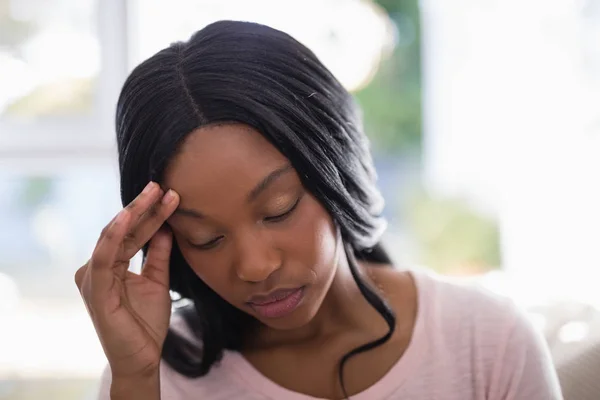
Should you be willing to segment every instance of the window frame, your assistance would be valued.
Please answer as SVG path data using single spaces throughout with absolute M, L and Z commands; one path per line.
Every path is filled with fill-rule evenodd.
M 128 73 L 129 39 L 127 19 L 128 0 L 95 0 L 98 39 L 100 46 L 100 68 L 92 108 L 89 114 L 57 117 L 53 116 L 39 118 L 33 121 L 18 121 L 8 118 L 0 118 L 0 168 L 27 173 L 53 173 L 56 169 L 72 165 L 74 161 L 78 163 L 112 163 L 115 157 L 114 120 L 115 103 L 121 87 Z

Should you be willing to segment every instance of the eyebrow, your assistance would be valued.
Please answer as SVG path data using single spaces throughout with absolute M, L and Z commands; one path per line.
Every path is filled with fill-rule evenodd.
M 269 186 L 283 175 L 292 171 L 293 169 L 292 165 L 288 164 L 275 170 L 270 173 L 264 178 L 251 190 L 247 196 L 247 202 L 251 202 L 256 199 L 259 195 L 265 191 Z M 203 214 L 193 209 L 177 208 L 174 213 L 199 219 L 205 218 Z
M 263 192 L 267 189 L 270 184 L 271 184 L 283 175 L 292 171 L 293 170 L 292 165 L 288 164 L 273 171 L 268 175 L 253 188 L 250 192 L 247 197 L 247 202 L 250 202 L 254 200 Z

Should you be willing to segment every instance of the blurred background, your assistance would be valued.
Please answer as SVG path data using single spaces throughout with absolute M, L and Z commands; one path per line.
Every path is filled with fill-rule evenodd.
M 93 399 L 105 358 L 72 279 L 75 270 L 87 260 L 102 227 L 120 208 L 113 121 L 116 98 L 127 73 L 142 60 L 174 41 L 185 39 L 208 23 L 221 19 L 254 20 L 286 31 L 311 48 L 355 96 L 363 109 L 366 131 L 370 137 L 391 224 L 386 240 L 399 265 L 434 269 L 443 274 L 478 280 L 492 290 L 510 295 L 531 311 L 532 319 L 545 334 L 559 369 L 584 355 L 588 361 L 593 347 L 600 342 L 600 178 L 600 0 L 285 0 L 0 0 L 0 399 Z M 577 375 L 561 368 L 561 378 L 566 388 Z

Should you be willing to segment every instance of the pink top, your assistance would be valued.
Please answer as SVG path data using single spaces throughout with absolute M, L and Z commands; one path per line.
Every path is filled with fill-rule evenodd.
M 547 400 L 562 399 L 558 381 L 544 340 L 531 324 L 527 316 L 508 299 L 474 286 L 456 282 L 429 272 L 413 271 L 418 291 L 418 312 L 412 340 L 401 359 L 373 386 L 351 397 L 351 400 L 408 399 L 431 400 Z M 223 399 L 250 400 L 319 400 L 313 397 L 288 390 L 267 379 L 237 352 L 226 351 L 220 364 L 212 368 L 208 375 L 198 379 L 189 379 L 175 372 L 164 363 L 161 367 L 161 400 Z M 107 368 L 102 377 L 99 400 L 109 400 L 110 372 Z M 181 322 L 173 324 L 186 335 Z

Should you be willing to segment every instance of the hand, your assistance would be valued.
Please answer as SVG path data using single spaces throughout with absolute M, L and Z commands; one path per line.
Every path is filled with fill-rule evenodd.
M 163 224 L 179 205 L 179 195 L 170 189 L 165 195 L 157 183 L 150 182 L 139 196 L 123 209 L 117 215 L 103 230 L 90 260 L 75 273 L 75 280 L 94 325 L 109 363 L 113 377 L 131 378 L 156 373 L 159 367 L 162 348 L 168 329 L 171 310 L 171 300 L 169 290 L 169 262 L 172 243 L 172 232 Z M 146 258 L 140 275 L 128 271 L 130 259 L 149 241 L 149 246 Z

